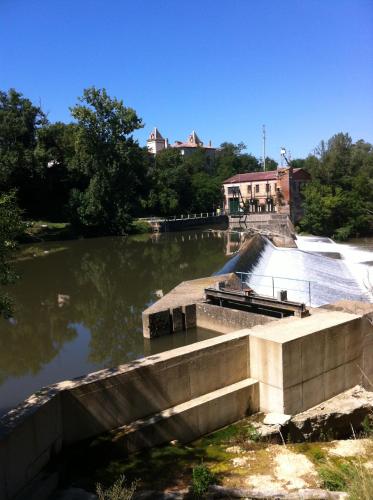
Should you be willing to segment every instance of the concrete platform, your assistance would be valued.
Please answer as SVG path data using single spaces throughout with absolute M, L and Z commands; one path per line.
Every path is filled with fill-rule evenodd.
M 118 429 L 114 441 L 120 443 L 129 452 L 133 452 L 174 440 L 181 442 L 189 442 L 205 434 L 213 431 L 258 411 L 259 407 L 259 384 L 256 380 L 249 378 L 236 383 L 206 394 L 153 415 L 146 419 L 139 419 L 131 424 Z
M 143 335 L 147 338 L 151 338 L 196 327 L 196 309 L 195 304 L 204 300 L 204 292 L 205 288 L 214 286 L 220 282 L 224 282 L 232 286 L 234 285 L 239 286 L 239 278 L 233 273 L 214 276 L 187 281 L 181 283 L 147 309 L 142 313 L 143 327 Z

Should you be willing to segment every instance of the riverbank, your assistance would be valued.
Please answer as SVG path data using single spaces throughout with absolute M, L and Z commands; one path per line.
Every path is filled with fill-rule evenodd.
M 20 244 L 39 243 L 51 241 L 65 241 L 90 237 L 108 236 L 105 234 L 89 234 L 80 230 L 72 224 L 68 222 L 56 222 L 44 220 L 31 220 L 25 222 L 25 227 L 24 231 L 18 238 Z M 128 234 L 140 234 L 151 233 L 152 231 L 150 224 L 143 220 L 139 220 L 135 219 L 132 223 Z

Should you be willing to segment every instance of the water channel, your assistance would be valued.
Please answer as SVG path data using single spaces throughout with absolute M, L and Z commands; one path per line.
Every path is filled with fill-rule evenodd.
M 240 234 L 206 230 L 177 233 L 92 239 L 23 246 L 15 266 L 22 279 L 9 290 L 15 299 L 16 309 L 14 316 L 10 321 L 0 319 L 0 416 L 43 386 L 65 379 L 69 379 L 106 367 L 118 365 L 137 358 L 208 338 L 217 333 L 206 330 L 190 331 L 149 341 L 142 336 L 141 312 L 162 294 L 166 293 L 181 281 L 210 275 L 223 269 L 232 270 L 232 256 L 240 244 Z M 360 240 L 344 245 L 336 245 L 332 240 L 316 238 L 300 238 L 300 249 L 276 249 L 267 242 L 246 271 L 284 276 L 299 276 L 319 282 L 319 297 L 314 297 L 315 302 L 325 303 L 345 296 L 356 299 L 364 295 L 364 274 L 373 268 L 373 238 Z

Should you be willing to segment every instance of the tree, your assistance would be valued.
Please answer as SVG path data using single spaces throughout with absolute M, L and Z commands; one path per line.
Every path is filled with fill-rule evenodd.
M 31 101 L 15 90 L 11 88 L 7 93 L 0 91 L 0 190 L 5 191 L 12 189 L 17 189 L 19 201 L 22 208 L 32 212 L 33 204 L 35 200 L 35 188 L 38 184 L 37 164 L 34 155 L 38 129 L 47 124 L 47 119 L 40 107 L 33 105 Z
M 188 210 L 191 203 L 192 194 L 191 179 L 190 174 L 184 164 L 179 150 L 171 148 L 162 151 L 154 157 L 153 164 L 150 175 L 150 184 L 151 186 L 148 199 L 147 206 L 152 212 L 162 215 L 173 215 L 179 212 L 183 212 Z
M 35 150 L 35 157 L 37 162 L 38 176 L 40 181 L 37 188 L 38 196 L 37 205 L 33 208 L 35 212 L 48 219 L 61 220 L 66 220 L 66 208 L 69 198 L 69 193 L 78 179 L 74 179 L 74 171 L 72 167 L 75 153 L 75 141 L 76 125 L 58 122 L 44 126 L 37 131 L 37 142 Z
M 340 133 L 335 135 L 326 142 L 322 141 L 313 155 L 309 156 L 304 163 L 304 168 L 308 170 L 312 177 L 312 182 L 307 185 L 303 191 L 304 201 L 304 216 L 300 224 L 301 228 L 312 233 L 332 236 L 338 239 L 346 239 L 354 235 L 367 234 L 371 231 L 373 218 L 373 146 L 361 140 L 354 144 L 348 134 Z
M 244 143 L 235 144 L 227 142 L 221 143 L 220 149 L 217 154 L 216 167 L 216 175 L 220 182 L 222 182 L 226 179 L 238 173 L 257 171 L 261 169 L 259 161 L 252 155 L 242 152 L 247 148 Z
M 122 101 L 115 98 L 110 98 L 105 89 L 97 89 L 93 87 L 85 90 L 77 105 L 71 108 L 72 116 L 76 119 L 75 152 L 71 169 L 75 171 L 77 186 L 71 191 L 70 206 L 73 219 L 87 231 L 111 234 L 123 234 L 129 230 L 133 215 L 140 209 L 146 176 L 145 153 L 130 134 L 144 125 L 133 109 L 124 106 Z
M 11 192 L 12 193 L 0 195 L 0 285 L 3 286 L 14 283 L 17 279 L 17 275 L 12 267 L 9 263 L 10 258 L 13 253 L 16 246 L 16 239 L 23 228 L 20 215 L 20 211 L 16 204 L 15 193 Z M 0 315 L 6 317 L 10 317 L 12 313 L 12 301 L 7 293 L 0 291 Z
M 276 170 L 277 168 L 277 162 L 271 158 L 267 157 L 266 156 L 266 161 L 265 170 L 268 171 Z

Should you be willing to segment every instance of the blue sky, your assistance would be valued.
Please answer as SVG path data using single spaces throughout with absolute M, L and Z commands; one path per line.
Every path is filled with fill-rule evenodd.
M 340 131 L 349 132 L 355 140 L 361 138 L 373 142 L 373 0 L 363 0 L 137 0 L 0 0 L 0 89 L 15 88 L 47 110 L 50 121 L 70 121 L 69 108 L 87 86 L 105 87 L 111 95 L 121 98 L 127 106 L 133 107 L 144 120 L 145 128 L 135 135 L 143 145 L 152 127 L 157 126 L 170 141 L 185 139 L 193 128 L 206 143 L 210 138 L 215 146 L 223 141 L 246 142 L 249 152 L 261 156 L 261 126 L 267 124 L 267 153 L 278 160 L 281 145 L 290 149 L 293 157 L 305 156 L 322 140 Z

